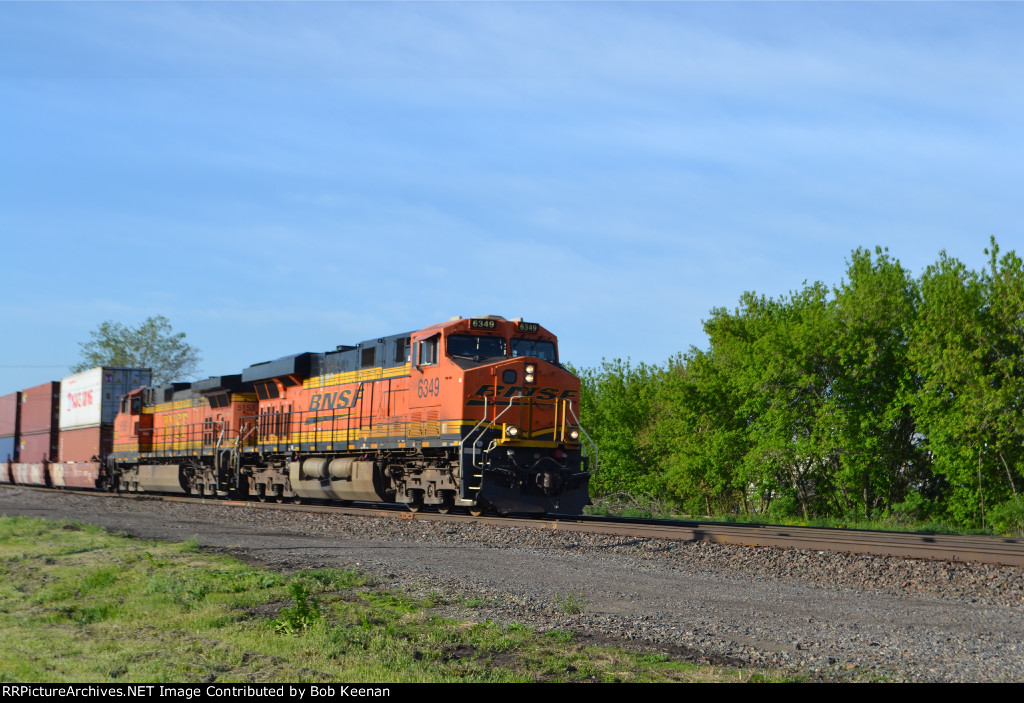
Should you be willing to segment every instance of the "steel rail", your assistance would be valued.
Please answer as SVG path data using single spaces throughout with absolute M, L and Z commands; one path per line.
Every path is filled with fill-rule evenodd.
M 468 520 L 476 524 L 513 525 L 534 529 L 680 541 L 699 541 L 732 546 L 805 550 L 958 562 L 1016 566 L 1024 566 L 1024 540 L 992 536 L 968 535 L 946 535 L 772 525 L 739 525 L 708 522 L 639 520 L 590 516 L 553 518 L 446 515 L 428 512 L 408 513 L 401 508 L 389 509 L 380 507 L 298 505 L 236 502 L 237 505 L 320 511 L 421 521 L 456 522 Z
M 250 509 L 293 510 L 431 522 L 470 522 L 474 524 L 512 526 L 556 532 L 573 532 L 686 542 L 699 541 L 725 545 L 760 548 L 792 549 L 968 563 L 975 563 L 1024 567 L 1024 539 L 974 535 L 947 535 L 769 525 L 743 525 L 697 521 L 643 520 L 589 516 L 504 517 L 487 515 L 476 517 L 454 513 L 445 515 L 431 512 L 410 513 L 403 506 L 361 505 L 344 506 L 303 503 L 298 504 L 147 494 L 118 494 L 69 491 L 13 484 L 0 484 L 4 486 L 86 496 L 179 502 L 190 502 Z

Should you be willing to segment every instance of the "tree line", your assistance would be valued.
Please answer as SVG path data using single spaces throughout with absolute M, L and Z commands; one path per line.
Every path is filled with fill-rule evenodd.
M 1024 267 L 1014 251 L 1002 255 L 993 237 L 982 271 L 972 270 L 945 252 L 916 279 L 883 248 L 853 250 L 843 282 L 833 287 L 817 281 L 776 299 L 748 291 L 734 309 L 714 308 L 704 324 L 709 346 L 679 354 L 658 366 L 618 359 L 576 371 L 582 379 L 581 421 L 600 448 L 601 468 L 590 481 L 596 497 L 621 492 L 674 503 L 690 514 L 814 518 L 874 518 L 897 515 L 916 521 L 943 521 L 964 528 L 1014 529 L 1024 518 Z

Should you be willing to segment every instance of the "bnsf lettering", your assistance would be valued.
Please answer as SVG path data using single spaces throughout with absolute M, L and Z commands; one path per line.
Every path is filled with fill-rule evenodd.
M 86 390 L 88 391 L 83 391 L 68 393 L 68 398 L 69 410 L 91 406 L 94 404 L 93 394 L 93 390 Z
M 535 397 L 539 400 L 572 399 L 578 398 L 578 391 L 547 387 L 541 388 L 497 385 L 497 392 L 494 385 L 484 384 L 472 395 L 479 396 L 489 396 L 494 397 L 498 396 L 509 398 L 513 397 L 517 394 L 527 397 Z
M 361 394 L 357 393 L 355 397 L 352 397 L 352 390 L 345 390 L 340 392 L 330 393 L 314 394 L 311 398 L 309 407 L 309 411 L 330 410 L 338 408 L 347 408 L 352 407 L 359 398 Z

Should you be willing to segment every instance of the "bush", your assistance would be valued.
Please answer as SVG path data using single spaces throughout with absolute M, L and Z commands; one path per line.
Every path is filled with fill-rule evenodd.
M 1024 536 L 1024 496 L 1016 495 L 1014 497 L 990 509 L 987 516 L 993 530 L 1000 534 L 1008 536 Z
M 798 502 L 794 496 L 787 494 L 780 494 L 773 499 L 769 506 L 767 513 L 768 517 L 774 521 L 782 521 L 791 519 L 803 515 Z
M 903 502 L 893 504 L 883 516 L 896 525 L 911 525 L 926 521 L 933 516 L 935 509 L 933 502 L 915 491 L 910 491 Z

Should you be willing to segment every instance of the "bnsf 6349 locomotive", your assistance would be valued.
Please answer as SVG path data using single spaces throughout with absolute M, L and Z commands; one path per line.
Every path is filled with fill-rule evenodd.
M 114 447 L 106 462 L 110 485 L 125 491 L 152 491 L 299 501 L 306 499 L 405 503 L 413 512 L 430 505 L 445 513 L 460 506 L 476 514 L 491 507 L 499 512 L 578 514 L 588 502 L 591 449 L 578 423 L 579 380 L 559 363 L 556 337 L 538 324 L 491 316 L 453 320 L 414 332 L 384 337 L 324 353 L 305 353 L 251 366 L 240 374 L 154 388 L 137 388 L 124 397 L 114 427 Z

